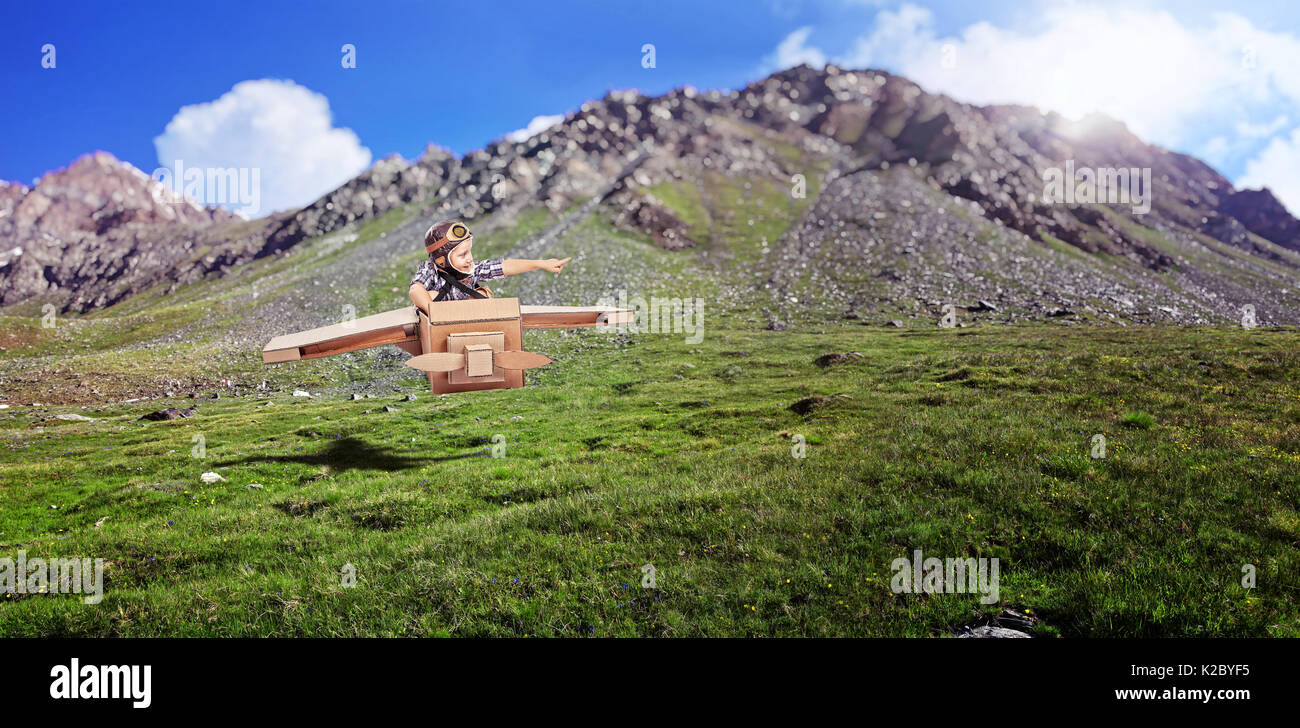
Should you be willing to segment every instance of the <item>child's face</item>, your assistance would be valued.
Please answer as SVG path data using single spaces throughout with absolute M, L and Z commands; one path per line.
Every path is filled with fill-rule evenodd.
M 458 270 L 464 273 L 472 273 L 474 262 L 472 251 L 473 237 L 471 236 L 455 248 L 448 254 L 447 259 L 448 264 Z

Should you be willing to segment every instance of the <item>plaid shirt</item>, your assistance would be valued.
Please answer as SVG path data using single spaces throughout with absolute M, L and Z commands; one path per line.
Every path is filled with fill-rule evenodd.
M 475 289 L 484 282 L 505 277 L 502 260 L 490 259 L 476 262 L 469 277 L 460 282 L 470 289 Z M 439 291 L 447 285 L 443 278 L 437 272 L 431 260 L 426 259 L 420 266 L 410 284 L 419 283 L 423 285 L 433 298 L 437 298 Z M 466 294 L 453 287 L 444 300 L 460 300 L 470 298 Z

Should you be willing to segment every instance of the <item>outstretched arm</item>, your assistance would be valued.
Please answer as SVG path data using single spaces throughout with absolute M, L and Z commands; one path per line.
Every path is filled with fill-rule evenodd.
M 569 257 L 564 259 L 545 259 L 541 260 L 509 259 L 503 261 L 502 268 L 505 275 L 512 275 L 537 270 L 547 270 L 557 274 L 561 272 L 564 265 L 573 259 Z

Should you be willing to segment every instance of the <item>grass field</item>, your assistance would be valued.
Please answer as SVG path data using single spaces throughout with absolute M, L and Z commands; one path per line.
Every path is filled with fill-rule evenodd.
M 1034 636 L 1300 636 L 1300 331 L 1028 325 L 902 331 L 839 323 L 822 330 L 732 330 L 715 321 L 701 344 L 677 335 L 529 332 L 528 348 L 557 358 L 519 390 L 435 397 L 414 372 L 390 394 L 352 401 L 338 388 L 312 399 L 275 395 L 199 399 L 198 417 L 145 423 L 138 417 L 167 403 L 112 404 L 89 409 L 12 407 L 0 415 L 0 557 L 89 557 L 106 561 L 104 600 L 93 607 L 71 593 L 0 597 L 0 636 L 514 635 L 529 636 L 939 636 L 955 634 L 1011 605 L 1042 619 Z M 917 549 L 938 558 L 997 557 L 1000 562 L 1000 603 L 981 605 L 978 594 L 894 594 L 889 564 Z M 328 386 L 336 370 L 322 365 L 298 372 Z M 861 353 L 825 367 L 813 363 L 823 353 Z M 655 589 L 640 585 L 645 563 L 656 567 Z M 48 415 L 65 410 L 95 419 L 70 423 Z M 1094 435 L 1106 437 L 1106 457 L 1092 458 Z M 789 406 L 808 397 L 820 397 L 803 416 Z M 1246 564 L 1257 572 L 1255 589 L 1241 586 Z M 345 565 L 355 568 L 355 587 L 343 587 Z M 205 485 L 199 476 L 211 470 L 225 480 Z

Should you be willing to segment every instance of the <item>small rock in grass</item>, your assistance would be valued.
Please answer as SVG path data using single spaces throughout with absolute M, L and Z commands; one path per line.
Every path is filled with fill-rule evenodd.
M 973 628 L 969 633 L 960 635 L 960 637 L 967 638 L 1030 638 L 1030 635 L 1020 631 L 1006 628 L 991 626 L 982 626 Z
M 197 411 L 193 408 L 186 409 L 168 408 L 143 415 L 140 419 L 144 420 L 157 421 L 172 420 L 180 418 L 187 418 L 195 415 Z
M 292 394 L 293 397 L 302 397 L 311 398 L 312 396 L 309 392 L 302 390 L 294 390 Z
M 202 474 L 199 478 L 205 483 L 210 484 L 225 480 L 222 476 L 214 472 L 209 471 Z
M 263 485 L 258 483 L 252 483 L 244 487 L 247 489 L 263 489 Z
M 827 353 L 817 358 L 814 363 L 821 367 L 827 367 L 836 364 L 848 362 L 862 359 L 863 355 L 858 352 L 850 352 L 848 353 Z
M 1016 611 L 1007 607 L 995 619 L 997 626 L 1007 629 L 1012 629 L 1027 632 L 1033 631 L 1034 627 L 1040 620 L 1036 617 Z
M 813 396 L 800 400 L 789 407 L 789 409 L 800 415 L 806 415 L 827 405 L 837 400 L 845 400 L 849 399 L 847 395 L 841 394 L 830 396 Z
M 77 414 L 60 414 L 55 417 L 60 420 L 71 421 L 90 422 L 95 421 L 94 419 Z

